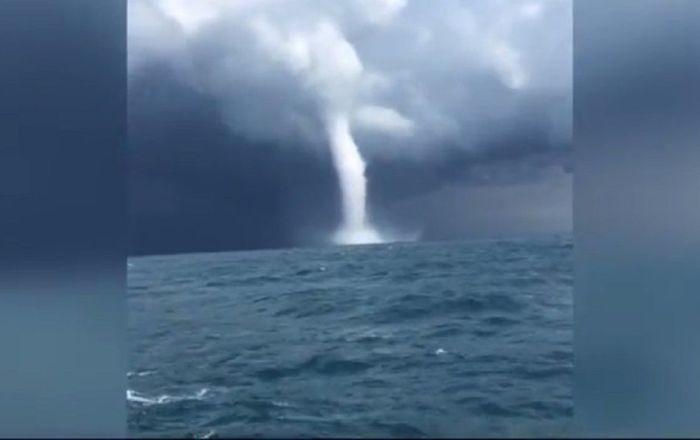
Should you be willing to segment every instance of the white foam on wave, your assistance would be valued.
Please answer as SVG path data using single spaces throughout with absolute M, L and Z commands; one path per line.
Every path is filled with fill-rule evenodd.
M 155 373 L 155 371 L 149 370 L 145 370 L 143 371 L 131 372 L 127 372 L 127 377 L 134 377 L 134 376 L 138 377 L 142 377 L 151 375 Z
M 394 338 L 394 333 L 390 330 L 381 328 L 367 327 L 363 326 L 363 327 L 348 329 L 345 333 L 344 340 L 347 342 L 376 341 L 383 340 L 389 340 Z
M 165 394 L 159 396 L 151 397 L 133 390 L 129 389 L 126 394 L 127 398 L 127 401 L 148 406 L 151 405 L 165 404 L 187 400 L 203 400 L 209 392 L 209 388 L 202 388 L 194 394 L 188 395 L 173 396 Z
M 293 406 L 288 402 L 284 401 L 283 401 L 273 401 L 271 402 L 273 406 L 283 408 L 288 408 Z
M 215 430 L 209 430 L 209 431 L 201 436 L 197 437 L 198 438 L 204 439 L 215 438 L 213 437 L 217 434 Z

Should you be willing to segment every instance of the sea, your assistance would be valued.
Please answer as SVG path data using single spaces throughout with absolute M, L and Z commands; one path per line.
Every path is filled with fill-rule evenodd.
M 128 289 L 130 347 L 127 397 L 129 432 L 134 437 L 220 438 L 225 437 L 293 438 L 324 437 L 412 438 L 431 437 L 566 437 L 572 421 L 573 325 L 572 307 L 573 241 L 569 235 L 533 239 L 398 243 L 139 257 L 129 258 Z

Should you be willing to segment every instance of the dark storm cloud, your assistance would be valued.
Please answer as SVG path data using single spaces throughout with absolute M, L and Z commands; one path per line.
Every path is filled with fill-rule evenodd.
M 407 197 L 389 205 L 386 209 L 386 214 L 394 223 L 408 227 L 419 228 L 422 238 L 428 240 L 441 240 L 467 237 L 474 238 L 521 236 L 570 232 L 572 227 L 572 206 L 571 202 L 572 176 L 558 167 L 547 169 L 538 169 L 538 175 L 505 184 L 483 184 L 471 185 L 444 183 L 437 189 L 427 194 Z
M 522 126 L 478 146 L 471 152 L 454 147 L 440 155 L 416 160 L 380 160 L 370 163 L 368 170 L 371 200 L 375 216 L 384 223 L 420 230 L 422 239 L 439 239 L 570 231 L 572 226 L 571 212 L 572 208 L 572 161 L 570 145 L 551 142 L 545 131 L 535 126 Z
M 491 187 L 497 198 L 506 186 L 517 188 L 537 183 L 561 188 L 561 179 L 551 177 L 563 168 L 570 173 L 571 120 L 571 8 L 569 1 L 446 1 L 428 9 L 424 3 L 393 0 L 334 2 L 218 1 L 130 0 L 129 49 L 132 248 L 142 252 L 282 246 L 319 241 L 336 226 L 339 218 L 338 186 L 321 122 L 324 101 L 352 99 L 353 133 L 368 164 L 370 214 L 375 220 L 392 225 L 429 229 L 420 215 L 408 219 L 400 207 L 409 201 L 418 209 L 431 208 L 434 216 L 452 216 L 451 237 L 470 236 L 471 227 L 463 212 L 429 200 L 444 200 L 445 188 L 481 187 L 483 200 Z M 517 215 L 495 213 L 494 232 L 519 231 Z M 522 212 L 524 206 L 514 202 L 503 209 Z M 556 206 L 567 206 L 567 200 L 555 200 Z
M 289 149 L 270 143 L 253 142 L 232 133 L 221 121 L 216 104 L 210 99 L 179 83 L 169 70 L 160 66 L 154 66 L 131 78 L 129 97 L 129 191 L 131 239 L 130 247 L 133 253 L 173 252 L 185 250 L 212 250 L 286 246 L 296 244 L 301 236 L 313 241 L 312 231 L 329 229 L 338 217 L 336 179 L 328 157 L 306 149 Z

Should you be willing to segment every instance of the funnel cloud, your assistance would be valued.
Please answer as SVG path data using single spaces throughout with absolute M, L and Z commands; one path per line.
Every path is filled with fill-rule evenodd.
M 365 175 L 365 163 L 351 134 L 347 113 L 329 114 L 327 125 L 334 164 L 338 174 L 342 198 L 343 222 L 335 237 L 336 242 L 343 244 L 357 244 L 376 243 L 382 241 L 378 233 L 370 223 L 367 216 L 366 207 L 367 182 Z

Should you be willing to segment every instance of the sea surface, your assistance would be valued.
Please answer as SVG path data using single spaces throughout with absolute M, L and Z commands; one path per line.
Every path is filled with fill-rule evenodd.
M 570 236 L 532 240 L 412 243 L 142 257 L 129 259 L 130 366 L 128 400 L 130 433 L 139 437 L 351 437 L 566 436 L 572 417 L 572 304 L 573 248 Z

